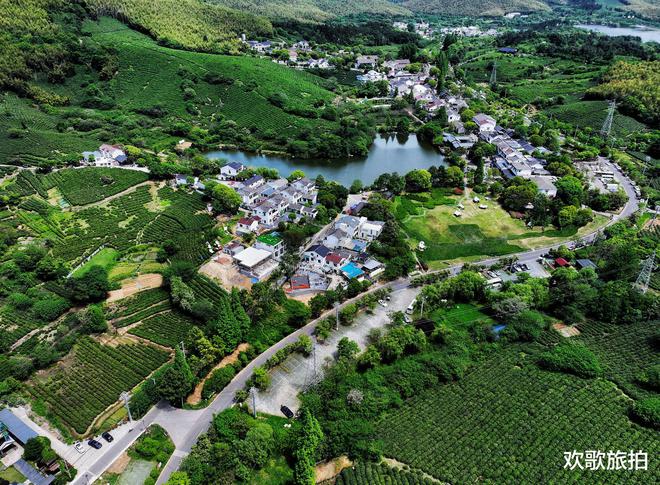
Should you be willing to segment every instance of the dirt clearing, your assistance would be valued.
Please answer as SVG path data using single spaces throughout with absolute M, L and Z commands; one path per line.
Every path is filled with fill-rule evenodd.
M 250 289 L 252 285 L 251 279 L 239 272 L 237 267 L 233 263 L 231 256 L 224 254 L 219 254 L 206 263 L 200 268 L 200 272 L 220 282 L 223 288 L 229 290 L 235 287 L 245 289 Z
M 163 279 L 162 275 L 154 273 L 150 273 L 148 274 L 144 274 L 123 281 L 120 289 L 111 291 L 109 292 L 109 296 L 106 301 L 109 303 L 115 301 L 131 296 L 141 291 L 159 287 L 163 284 Z

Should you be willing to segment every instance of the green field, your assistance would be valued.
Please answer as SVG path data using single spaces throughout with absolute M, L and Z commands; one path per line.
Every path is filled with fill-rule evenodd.
M 145 319 L 138 325 L 131 329 L 129 333 L 146 339 L 161 345 L 173 348 L 177 347 L 187 336 L 194 323 L 193 320 L 175 311 L 170 311 L 151 316 Z
M 430 316 L 435 322 L 444 321 L 452 328 L 465 330 L 476 325 L 481 326 L 494 324 L 494 320 L 480 310 L 478 306 L 471 304 L 457 304 L 448 309 L 439 309 L 434 311 Z
M 434 197 L 435 202 L 429 204 L 418 200 L 419 196 L 397 196 L 394 206 L 394 211 L 401 225 L 415 246 L 422 240 L 426 243 L 426 249 L 418 255 L 433 268 L 443 267 L 443 261 L 459 260 L 468 261 L 477 257 L 505 255 L 548 245 L 570 239 L 576 235 L 586 233 L 603 223 L 605 219 L 599 215 L 591 224 L 578 230 L 546 230 L 544 234 L 540 228 L 528 228 L 523 221 L 514 219 L 493 200 L 481 201 L 489 207 L 483 211 L 470 198 L 444 197 L 440 205 L 436 205 L 431 209 L 427 209 L 439 201 L 438 196 Z M 465 207 L 460 218 L 453 216 L 461 200 Z
M 53 254 L 71 263 L 72 267 L 103 244 L 107 250 L 97 254 L 96 262 L 109 267 L 112 257 L 118 259 L 118 254 L 111 255 L 111 248 L 121 253 L 128 251 L 123 271 L 114 274 L 114 280 L 126 273 L 133 274 L 139 267 L 142 272 L 157 270 L 160 266 L 152 256 L 139 256 L 129 250 L 158 246 L 167 240 L 174 241 L 178 248 L 177 257 L 201 263 L 208 255 L 206 241 L 212 238 L 211 229 L 214 221 L 205 210 L 206 206 L 201 195 L 154 184 L 144 185 L 104 203 L 85 207 L 75 211 L 62 211 L 57 197 L 52 197 L 52 190 L 55 186 L 68 198 L 77 203 L 99 202 L 143 180 L 146 174 L 126 170 L 88 168 L 83 170 L 65 169 L 46 175 L 36 175 L 27 171 L 21 172 L 14 185 L 9 186 L 8 190 L 27 197 L 19 204 L 18 218 L 38 236 L 49 237 L 53 243 Z M 95 186 L 103 176 L 110 177 L 115 181 L 102 189 Z M 83 184 L 77 188 L 72 182 L 77 175 L 81 175 Z
M 48 375 L 36 377 L 29 387 L 30 392 L 36 399 L 44 402 L 51 413 L 63 424 L 82 434 L 99 414 L 119 399 L 121 392 L 130 390 L 144 379 L 150 373 L 169 360 L 169 353 L 151 346 L 135 344 L 125 344 L 114 347 L 102 345 L 88 337 L 80 339 L 67 365 L 52 369 Z
M 372 463 L 359 462 L 354 466 L 343 470 L 337 478 L 336 485 L 364 485 L 368 484 L 389 485 L 433 485 L 438 482 L 419 473 L 402 470 L 397 470 L 384 464 L 379 465 Z
M 108 270 L 112 267 L 116 261 L 119 254 L 119 252 L 113 248 L 103 248 L 87 262 L 73 273 L 76 277 L 81 276 L 94 266 L 100 266 Z
M 599 379 L 583 379 L 569 375 L 540 370 L 536 365 L 534 355 L 522 348 L 514 347 L 501 351 L 481 364 L 457 383 L 438 386 L 408 401 L 400 408 L 384 415 L 377 426 L 376 438 L 382 441 L 384 455 L 430 474 L 439 480 L 452 483 L 571 483 L 648 483 L 649 476 L 657 474 L 659 469 L 657 460 L 649 460 L 649 470 L 645 472 L 565 470 L 563 452 L 574 450 L 645 450 L 652 456 L 658 451 L 657 432 L 631 423 L 627 415 L 630 400 L 622 394 L 612 382 Z

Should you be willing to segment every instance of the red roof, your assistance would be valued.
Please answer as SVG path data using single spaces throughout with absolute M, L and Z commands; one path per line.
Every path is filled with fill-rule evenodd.
M 343 260 L 342 256 L 336 253 L 331 253 L 327 255 L 325 259 L 330 262 L 334 264 L 340 264 Z
M 556 259 L 555 262 L 557 265 L 562 267 L 569 266 L 569 262 L 567 261 L 563 258 L 560 257 Z
M 252 216 L 250 217 L 246 217 L 239 219 L 238 223 L 241 224 L 246 225 L 250 225 L 255 221 L 260 221 L 260 217 L 256 216 Z

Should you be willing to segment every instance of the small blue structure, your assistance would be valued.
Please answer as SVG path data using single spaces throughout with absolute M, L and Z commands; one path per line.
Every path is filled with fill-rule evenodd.
M 352 279 L 357 278 L 365 274 L 364 273 L 360 268 L 359 268 L 352 263 L 347 264 L 341 268 L 341 272 L 349 279 Z
M 501 53 L 510 54 L 515 54 L 519 51 L 518 50 L 517 48 L 509 47 L 502 47 L 497 50 Z

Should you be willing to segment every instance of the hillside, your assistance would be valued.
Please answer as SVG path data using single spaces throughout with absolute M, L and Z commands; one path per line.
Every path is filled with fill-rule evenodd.
M 395 5 L 386 0 L 364 0 L 357 2 L 351 2 L 343 0 L 215 0 L 210 0 L 211 2 L 235 9 L 259 15 L 263 15 L 274 20 L 293 20 L 301 22 L 322 22 L 338 16 L 366 13 L 371 13 L 397 15 L 407 15 L 411 13 L 401 6 Z
M 400 5 L 414 12 L 433 14 L 500 16 L 510 12 L 523 12 L 549 10 L 550 9 L 546 3 L 540 0 L 403 0 Z
M 628 112 L 636 115 L 648 123 L 657 124 L 660 119 L 660 61 L 640 62 L 631 62 L 621 61 L 613 65 L 603 77 L 602 83 L 588 91 L 588 95 L 601 97 L 605 99 L 617 99 L 622 108 Z
M 272 27 L 266 18 L 231 9 L 221 5 L 211 4 L 197 0 L 160 0 L 156 3 L 148 0 L 85 0 L 90 9 L 98 15 L 111 15 L 135 27 L 147 32 L 162 44 L 210 52 L 230 52 L 236 48 L 239 35 L 243 33 L 250 35 L 267 35 L 272 32 Z

